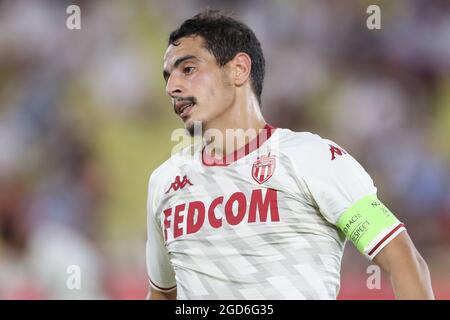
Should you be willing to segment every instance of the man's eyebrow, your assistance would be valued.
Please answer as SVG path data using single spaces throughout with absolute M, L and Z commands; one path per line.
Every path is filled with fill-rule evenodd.
M 174 64 L 174 68 L 176 68 L 183 62 L 187 60 L 192 59 L 199 60 L 196 56 L 192 55 L 186 55 L 177 59 Z M 170 76 L 170 72 L 168 70 L 164 70 L 163 72 L 163 76 L 166 81 L 167 81 L 168 77 Z

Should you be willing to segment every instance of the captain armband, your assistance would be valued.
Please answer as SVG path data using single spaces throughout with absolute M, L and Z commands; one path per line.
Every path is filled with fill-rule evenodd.
M 342 215 L 337 222 L 337 225 L 347 238 L 355 245 L 358 250 L 370 259 L 373 259 L 379 251 L 401 232 L 406 230 L 404 226 L 394 215 L 390 210 L 379 201 L 376 195 L 368 195 L 359 200 Z

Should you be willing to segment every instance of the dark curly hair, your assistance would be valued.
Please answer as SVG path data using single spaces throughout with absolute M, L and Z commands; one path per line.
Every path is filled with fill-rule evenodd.
M 193 36 L 201 36 L 204 40 L 206 49 L 212 53 L 220 66 L 223 66 L 235 57 L 237 53 L 243 52 L 249 55 L 251 59 L 251 80 L 252 88 L 261 107 L 261 97 L 265 72 L 265 61 L 261 46 L 253 31 L 245 24 L 223 14 L 218 10 L 212 10 L 208 9 L 181 23 L 181 26 L 170 34 L 168 44 L 171 45 L 177 45 L 177 40 L 184 37 Z

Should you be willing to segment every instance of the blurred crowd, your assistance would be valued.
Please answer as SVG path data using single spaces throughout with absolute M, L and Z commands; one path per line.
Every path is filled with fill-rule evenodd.
M 373 177 L 381 199 L 402 220 L 436 276 L 445 278 L 450 286 L 450 2 L 445 0 L 362 1 L 358 0 L 213 1 L 141 0 L 132 2 L 99 0 L 93 1 L 13 0 L 0 2 L 0 284 L 0 299 L 76 298 L 101 299 L 144 298 L 148 286 L 145 270 L 146 210 L 147 183 L 150 173 L 171 154 L 170 131 L 181 126 L 165 96 L 162 75 L 162 60 L 169 32 L 204 7 L 221 8 L 247 23 L 260 39 L 266 59 L 266 77 L 263 93 L 263 112 L 270 124 L 298 131 L 310 131 L 335 141 L 354 156 Z M 350 274 L 361 272 L 369 263 L 348 245 L 343 263 Z M 68 30 L 66 9 L 72 3 L 81 7 L 81 30 Z M 368 30 L 366 9 L 372 3 L 381 7 L 381 30 Z M 82 288 L 70 291 L 67 286 L 70 265 L 80 266 Z M 440 296 L 450 298 L 449 289 Z

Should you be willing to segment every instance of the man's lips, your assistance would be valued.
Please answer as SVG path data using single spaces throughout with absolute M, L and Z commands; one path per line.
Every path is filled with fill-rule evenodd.
M 193 101 L 189 100 L 183 100 L 181 101 L 177 101 L 175 104 L 175 110 L 178 115 L 180 115 L 180 117 L 185 118 L 193 107 L 195 106 L 195 103 Z
M 186 106 L 181 109 L 180 117 L 184 120 L 186 120 L 186 119 L 189 115 L 189 114 L 195 105 L 196 104 L 190 104 Z

